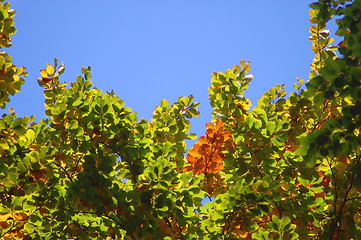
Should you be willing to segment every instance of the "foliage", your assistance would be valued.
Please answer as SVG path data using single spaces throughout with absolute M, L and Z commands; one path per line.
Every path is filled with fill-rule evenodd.
M 283 85 L 277 85 L 262 96 L 254 108 L 244 94 L 252 78 L 249 63 L 244 61 L 223 73 L 213 73 L 209 97 L 214 110 L 212 122 L 206 124 L 206 135 L 199 138 L 191 149 L 186 149 L 186 139 L 196 139 L 196 135 L 190 132 L 190 118 L 199 116 L 198 105 L 193 96 L 181 97 L 173 105 L 164 99 L 155 110 L 151 120 L 137 119 L 136 114 L 113 92 L 104 93 L 92 85 L 90 67 L 81 69 L 83 76 L 77 76 L 76 81 L 68 85 L 59 80 L 66 67 L 57 61 L 40 71 L 38 82 L 44 91 L 47 118 L 35 123 L 33 117 L 18 117 L 11 108 L 0 118 L 0 235 L 2 239 L 308 239 L 361 239 L 361 157 L 360 152 L 361 100 L 361 42 L 361 1 L 321 0 L 310 5 L 312 50 L 315 54 L 308 82 L 298 79 L 294 86 L 295 90 L 287 96 Z M 0 104 L 3 109 L 9 101 L 9 96 L 19 91 L 26 75 L 25 68 L 15 66 L 5 51 L 0 52 Z M 13 17 L 15 13 L 6 2 L 0 6 L 0 45 L 3 49 L 11 45 L 10 35 L 15 33 Z M 334 15 L 339 17 L 337 34 L 345 39 L 337 45 L 330 45 L 333 40 L 326 29 L 326 24 Z
M 0 50 L 0 67 L 1 65 L 0 74 L 0 107 L 4 109 L 9 101 L 9 95 L 13 95 L 21 90 L 19 89 L 24 82 L 23 77 L 27 75 L 24 67 L 17 68 L 12 62 L 12 57 L 8 55 L 5 51 Z M 14 27 L 14 22 L 13 18 L 15 14 L 14 10 L 10 9 L 10 4 L 8 3 L 2 4 L 0 6 L 0 48 L 5 48 L 11 46 L 11 40 L 10 36 L 15 34 L 16 30 Z

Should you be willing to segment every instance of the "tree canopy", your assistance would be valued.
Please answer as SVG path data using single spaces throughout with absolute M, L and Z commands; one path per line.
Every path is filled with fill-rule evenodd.
M 310 5 L 310 13 L 312 50 L 315 54 L 308 81 L 299 79 L 294 85 L 295 91 L 287 95 L 283 85 L 277 85 L 262 96 L 254 108 L 244 93 L 252 79 L 250 64 L 243 60 L 232 68 L 212 75 L 209 97 L 213 110 L 212 119 L 206 126 L 205 134 L 187 151 L 186 139 L 197 139 L 196 135 L 190 132 L 190 118 L 200 116 L 193 95 L 181 97 L 173 104 L 164 99 L 155 109 L 151 120 L 138 119 L 135 113 L 113 92 L 103 92 L 91 84 L 91 67 L 81 68 L 82 76 L 77 76 L 75 81 L 68 85 L 60 78 L 66 67 L 56 59 L 39 72 L 38 84 L 44 89 L 46 119 L 35 122 L 33 117 L 18 117 L 11 107 L 0 119 L 0 238 L 5 239 L 257 239 L 361 239 L 361 130 L 361 1 L 333 0 L 320 0 Z M 5 50 L 0 51 L 0 105 L 3 109 L 9 106 L 9 96 L 18 93 L 27 74 L 25 68 L 15 66 Z M 11 35 L 15 34 L 14 21 L 15 12 L 8 3 L 0 2 L 0 48 L 11 47 Z M 325 23 L 337 16 L 338 34 L 344 40 L 335 46 Z

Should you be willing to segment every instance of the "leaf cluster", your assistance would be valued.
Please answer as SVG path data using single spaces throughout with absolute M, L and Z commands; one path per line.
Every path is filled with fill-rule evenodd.
M 155 109 L 151 120 L 138 119 L 136 114 L 113 91 L 105 93 L 92 85 L 90 67 L 84 67 L 73 83 L 67 84 L 61 80 L 66 66 L 56 60 L 40 71 L 39 84 L 43 89 L 47 118 L 34 123 L 34 117 L 18 117 L 12 109 L 0 118 L 0 238 L 7 239 L 207 239 L 361 239 L 361 158 L 360 151 L 361 139 L 360 128 L 361 122 L 360 1 L 321 0 L 310 5 L 311 39 L 315 57 L 311 65 L 309 81 L 298 79 L 294 85 L 295 91 L 287 95 L 283 85 L 277 85 L 264 94 L 253 109 L 245 93 L 253 77 L 249 63 L 243 60 L 232 68 L 220 73 L 213 73 L 209 93 L 213 120 L 206 125 L 205 136 L 200 137 L 191 149 L 186 149 L 186 140 L 198 138 L 190 129 L 190 118 L 199 117 L 198 104 L 192 95 L 180 97 L 174 104 L 163 99 Z M 12 58 L 4 50 L 0 54 L 0 106 L 4 109 L 9 101 L 8 96 L 17 93 L 24 82 L 25 68 L 13 65 Z M 8 47 L 15 32 L 13 25 L 14 12 L 8 3 L 0 3 L 0 47 Z M 328 21 L 335 16 L 339 17 L 337 34 L 345 38 L 337 45 L 331 45 L 333 40 L 326 29 Z

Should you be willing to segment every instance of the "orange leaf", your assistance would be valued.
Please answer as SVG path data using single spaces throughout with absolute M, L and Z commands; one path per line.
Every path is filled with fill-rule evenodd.
M 344 47 L 344 48 L 348 47 L 346 43 L 343 41 L 342 41 L 337 45 L 340 47 Z
M 349 159 L 346 157 L 342 155 L 339 159 L 340 161 L 341 162 L 346 164 L 350 164 L 351 163 Z
M 26 220 L 28 216 L 24 213 L 16 213 L 15 212 L 14 217 L 17 219 L 15 220 L 22 221 Z
M 0 216 L 0 222 L 5 221 L 11 216 L 11 213 L 1 213 Z
M 194 145 L 192 149 L 190 149 L 187 156 L 187 160 L 190 165 L 183 170 L 188 171 L 192 171 L 196 174 L 204 173 L 204 174 L 221 172 L 224 168 L 223 161 L 226 158 L 223 152 L 229 148 L 233 148 L 234 145 L 231 132 L 223 129 L 223 123 L 221 120 L 217 120 L 216 124 L 208 123 L 206 125 L 206 136 L 202 136 Z

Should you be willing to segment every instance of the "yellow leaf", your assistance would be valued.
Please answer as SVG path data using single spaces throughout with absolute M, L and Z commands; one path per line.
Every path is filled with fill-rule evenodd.
M 6 140 L 4 139 L 0 139 L 0 148 L 4 149 L 5 150 L 9 149 L 9 146 Z
M 1 213 L 0 216 L 0 222 L 5 221 L 11 216 L 11 213 Z
M 52 76 L 54 73 L 54 69 L 52 65 L 48 64 L 46 64 L 47 68 L 46 66 L 46 71 L 48 74 L 48 75 Z
M 41 77 L 45 78 L 49 76 L 46 70 L 47 69 L 42 69 L 40 72 Z

